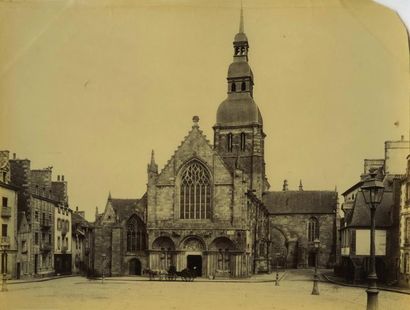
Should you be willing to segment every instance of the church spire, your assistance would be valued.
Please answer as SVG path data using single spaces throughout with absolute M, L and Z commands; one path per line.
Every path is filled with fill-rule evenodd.
M 241 6 L 240 17 L 239 32 L 240 33 L 244 33 L 244 24 L 243 9 L 243 4 L 241 0 Z
M 158 166 L 155 161 L 154 154 L 154 150 L 152 150 L 151 155 L 151 160 L 149 164 L 148 165 L 148 169 L 147 167 L 148 173 L 152 172 L 154 173 L 158 173 Z

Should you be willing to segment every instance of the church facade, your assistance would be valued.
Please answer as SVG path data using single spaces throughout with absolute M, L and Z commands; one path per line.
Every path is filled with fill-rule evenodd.
M 233 61 L 229 67 L 227 79 L 227 98 L 222 102 L 217 110 L 213 145 L 209 142 L 199 127 L 199 118 L 194 115 L 192 128 L 161 171 L 159 171 L 153 153 L 147 168 L 147 191 L 141 199 L 115 199 L 109 196 L 105 210 L 101 215 L 97 210 L 93 231 L 93 270 L 98 274 L 120 275 L 141 274 L 143 269 L 165 270 L 174 265 L 178 271 L 187 268 L 195 269 L 200 276 L 218 276 L 245 277 L 255 273 L 268 272 L 275 263 L 273 247 L 277 233 L 274 229 L 275 221 L 271 216 L 272 204 L 274 193 L 268 192 L 269 186 L 265 172 L 264 144 L 266 135 L 263 130 L 263 122 L 261 113 L 253 98 L 254 78 L 248 60 L 249 43 L 243 27 L 243 15 L 241 14 L 240 26 L 233 43 Z M 297 234 L 288 233 L 275 249 L 281 248 L 281 256 L 295 256 L 282 261 L 308 260 L 307 256 L 298 258 L 297 250 L 288 251 L 288 239 L 296 242 L 302 237 Z M 326 210 L 334 217 L 338 193 L 330 192 L 331 199 L 326 201 Z M 336 237 L 331 226 L 329 238 L 334 244 Z M 300 207 L 297 211 L 303 210 L 303 200 L 299 199 Z

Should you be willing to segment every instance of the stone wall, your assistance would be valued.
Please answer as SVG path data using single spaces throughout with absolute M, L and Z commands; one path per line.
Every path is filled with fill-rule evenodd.
M 271 233 L 273 229 L 279 230 L 283 235 L 286 241 L 287 250 L 286 263 L 288 268 L 304 268 L 308 266 L 308 256 L 313 250 L 312 245 L 308 243 L 307 239 L 308 235 L 308 222 L 312 215 L 313 214 L 290 214 L 288 215 L 271 215 L 270 217 Z M 336 239 L 334 226 L 335 224 L 335 214 L 319 214 L 314 216 L 319 220 L 319 238 L 321 242 L 320 254 L 318 260 L 318 265 L 323 268 L 326 267 L 332 267 L 335 262 L 335 243 Z M 275 243 L 275 235 L 271 234 L 271 239 L 272 243 Z M 271 257 L 275 257 L 275 253 L 271 253 Z M 275 247 L 271 247 L 272 252 Z

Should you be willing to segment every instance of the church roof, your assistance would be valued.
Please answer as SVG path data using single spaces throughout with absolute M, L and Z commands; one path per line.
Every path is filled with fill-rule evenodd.
M 271 214 L 311 214 L 315 213 L 328 214 L 335 213 L 337 206 L 337 192 L 333 191 L 275 191 L 265 192 L 262 198 L 264 204 L 268 209 Z
M 244 61 L 239 61 L 231 63 L 228 69 L 228 73 L 227 77 L 230 79 L 231 78 L 250 77 L 253 81 L 253 73 L 251 68 L 248 62 Z
M 111 198 L 110 201 L 111 205 L 119 219 L 122 220 L 127 218 L 133 214 L 137 213 L 141 215 L 143 215 L 145 210 L 146 204 L 146 194 L 144 194 L 144 196 L 140 199 L 131 199 Z M 141 219 L 144 220 L 144 218 Z

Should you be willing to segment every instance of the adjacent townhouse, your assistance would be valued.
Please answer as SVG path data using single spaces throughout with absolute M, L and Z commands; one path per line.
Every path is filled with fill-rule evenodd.
M 17 206 L 18 192 L 19 188 L 11 184 L 10 179 L 9 151 L 0 151 L 0 209 L 0 215 L 1 237 L 0 241 L 1 269 L 1 274 L 6 274 L 7 278 L 15 278 L 19 267 L 16 263 L 17 249 Z
M 383 159 L 365 159 L 363 173 L 360 180 L 343 193 L 344 201 L 342 208 L 344 215 L 341 224 L 341 246 L 340 251 L 342 259 L 340 265 L 334 270 L 340 275 L 353 282 L 366 281 L 369 265 L 370 243 L 370 208 L 365 202 L 361 190 L 361 186 L 371 170 L 377 170 L 378 178 L 382 181 L 385 188 L 383 198 L 379 206 L 377 206 L 375 218 L 376 224 L 375 240 L 376 252 L 376 270 L 379 280 L 391 284 L 397 283 L 399 277 L 400 255 L 399 241 L 400 229 L 400 199 L 403 176 L 405 169 L 405 159 L 409 151 L 409 142 L 402 137 L 399 141 L 385 141 L 385 155 Z

